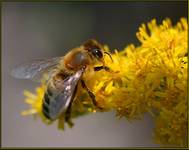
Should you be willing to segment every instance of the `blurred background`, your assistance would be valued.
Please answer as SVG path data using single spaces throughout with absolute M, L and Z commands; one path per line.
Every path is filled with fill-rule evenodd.
M 140 44 L 135 36 L 139 26 L 143 23 L 147 23 L 155 17 L 160 24 L 167 16 L 171 19 L 174 25 L 182 17 L 187 17 L 187 2 L 178 2 L 89 2 L 91 3 L 83 2 L 40 3 L 2 2 L 2 83 L 2 97 L 1 108 L 2 127 L 1 131 L 2 147 L 159 147 L 159 145 L 153 143 L 153 119 L 147 114 L 144 115 L 144 119 L 131 122 L 129 122 L 124 118 L 118 120 L 115 116 L 115 112 L 99 113 L 87 115 L 73 120 L 76 125 L 71 129 L 67 128 L 64 132 L 57 130 L 57 122 L 50 126 L 44 125 L 40 120 L 34 121 L 32 116 L 25 117 L 20 116 L 20 112 L 28 108 L 24 101 L 23 90 L 27 89 L 33 92 L 38 84 L 31 81 L 14 79 L 10 75 L 11 70 L 18 64 L 32 59 L 41 58 L 49 58 L 63 55 L 70 49 L 79 45 L 88 39 L 93 38 L 109 46 L 111 50 L 118 49 L 122 49 L 131 43 L 138 45 Z

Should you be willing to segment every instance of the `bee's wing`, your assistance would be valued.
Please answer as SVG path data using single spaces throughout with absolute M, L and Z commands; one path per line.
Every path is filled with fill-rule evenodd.
M 44 100 L 43 105 L 43 111 L 44 115 L 48 117 L 49 119 L 53 120 L 57 118 L 58 116 L 66 111 L 68 107 L 71 103 L 74 97 L 76 90 L 76 89 L 78 82 L 82 75 L 84 70 L 82 69 L 81 69 L 74 74 L 70 76 L 69 76 L 63 80 L 59 81 L 59 83 L 57 83 L 57 87 L 53 90 L 55 91 L 51 91 L 53 94 L 49 97 L 47 98 L 49 99 L 47 103 L 47 100 Z
M 11 75 L 16 78 L 21 79 L 32 79 L 36 76 L 45 72 L 45 71 L 49 71 L 52 68 L 56 66 L 59 62 L 61 58 L 62 57 L 58 57 L 54 58 L 46 59 L 32 60 L 34 61 L 24 63 L 18 66 L 12 70 Z

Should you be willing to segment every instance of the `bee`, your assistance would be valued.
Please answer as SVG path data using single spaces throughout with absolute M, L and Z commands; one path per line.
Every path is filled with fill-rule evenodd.
M 98 106 L 95 96 L 86 85 L 82 75 L 89 66 L 93 67 L 94 71 L 99 71 L 103 69 L 107 71 L 110 71 L 109 67 L 105 66 L 104 59 L 104 54 L 107 54 L 113 62 L 111 55 L 105 51 L 102 45 L 94 39 L 90 39 L 82 44 L 82 45 L 71 50 L 64 56 L 49 59 L 37 60 L 25 63 L 17 67 L 13 70 L 11 74 L 15 77 L 21 79 L 35 79 L 35 77 L 43 75 L 48 74 L 47 86 L 46 90 L 44 94 L 42 106 L 42 111 L 45 117 L 52 121 L 57 119 L 60 115 L 64 115 L 65 121 L 69 124 L 73 124 L 70 119 L 71 117 L 71 106 L 76 94 L 78 83 L 80 82 L 83 88 L 86 90 L 92 101 L 92 102 L 97 108 L 102 109 L 102 108 Z M 101 66 L 95 66 L 96 61 L 102 64 Z

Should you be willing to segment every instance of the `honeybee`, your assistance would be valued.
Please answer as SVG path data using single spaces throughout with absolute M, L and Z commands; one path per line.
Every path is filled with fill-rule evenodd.
M 33 79 L 37 76 L 40 76 L 44 74 L 48 74 L 47 87 L 43 98 L 42 111 L 45 117 L 51 120 L 56 120 L 60 115 L 64 115 L 65 121 L 70 124 L 74 124 L 70 121 L 71 115 L 71 107 L 77 90 L 77 86 L 80 81 L 82 86 L 86 90 L 91 98 L 93 103 L 97 108 L 102 109 L 102 108 L 98 106 L 96 100 L 95 96 L 89 89 L 86 85 L 84 80 L 82 76 L 85 71 L 89 66 L 93 66 L 94 71 L 99 71 L 103 69 L 107 71 L 110 71 L 109 67 L 105 66 L 104 59 L 104 54 L 106 54 L 112 59 L 111 55 L 105 51 L 102 45 L 94 39 L 90 39 L 82 44 L 82 45 L 71 50 L 64 56 L 49 59 L 37 60 L 25 63 L 15 68 L 12 72 L 12 76 L 21 79 Z M 95 62 L 99 62 L 103 65 L 99 66 L 95 66 Z

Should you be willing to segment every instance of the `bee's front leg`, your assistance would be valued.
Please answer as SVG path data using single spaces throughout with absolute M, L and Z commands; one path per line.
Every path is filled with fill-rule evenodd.
M 109 68 L 110 67 L 104 66 L 96 66 L 98 67 L 94 67 L 94 71 L 99 71 L 103 69 L 108 72 L 111 73 L 118 73 L 120 71 L 114 71 Z
M 106 66 L 96 66 L 98 67 L 94 67 L 94 71 L 99 71 L 103 69 L 106 71 L 110 71 L 110 68 Z
M 91 98 L 94 105 L 95 106 L 100 109 L 102 110 L 104 108 L 99 107 L 96 100 L 95 95 L 89 90 L 84 81 L 84 80 L 81 79 L 81 83 L 82 87 L 86 90 Z

